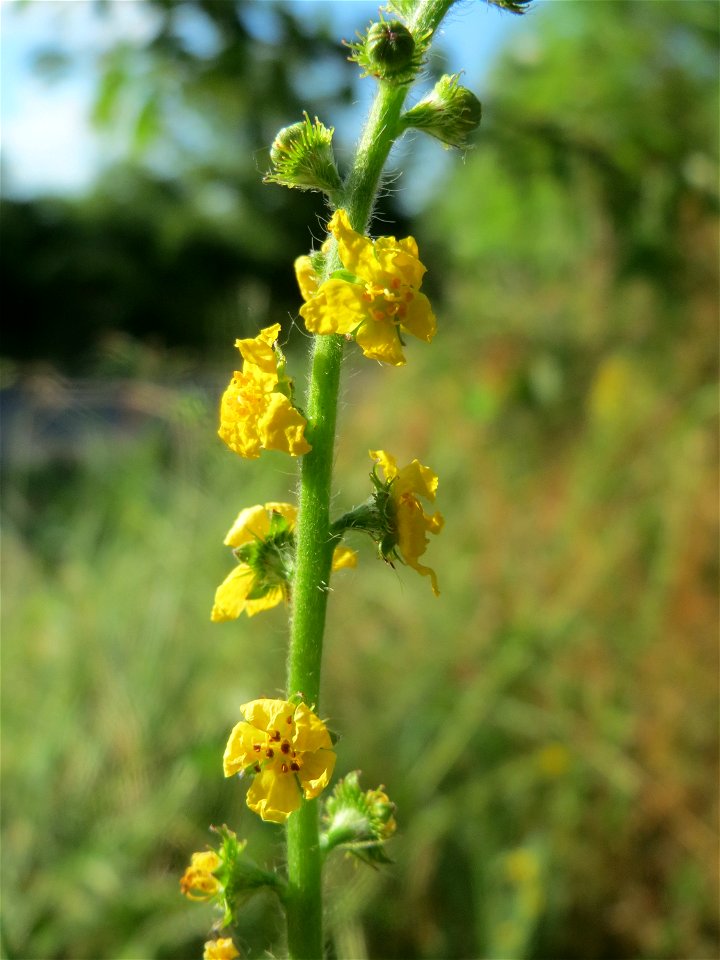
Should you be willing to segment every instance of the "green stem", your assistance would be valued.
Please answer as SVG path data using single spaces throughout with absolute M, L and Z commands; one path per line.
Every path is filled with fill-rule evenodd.
M 292 592 L 293 608 L 288 662 L 287 697 L 301 692 L 309 705 L 319 709 L 321 661 L 332 555 L 336 539 L 331 532 L 329 514 L 339 384 L 344 341 L 340 336 L 315 336 L 313 344 L 311 375 L 306 405 L 308 425 L 305 432 L 313 448 L 302 460 L 298 520 L 296 530 L 296 569 Z M 317 801 L 308 801 L 289 818 L 287 826 L 287 851 L 288 873 L 287 906 L 288 949 L 291 960 L 320 960 L 323 956 L 321 866 Z M 382 171 L 393 143 L 401 132 L 400 115 L 409 88 L 381 82 L 343 190 L 342 201 L 354 229 L 364 234 L 377 194 Z M 435 30 L 454 0 L 425 0 L 419 4 L 413 24 L 423 32 Z M 337 256 L 330 256 L 325 276 L 338 266 Z

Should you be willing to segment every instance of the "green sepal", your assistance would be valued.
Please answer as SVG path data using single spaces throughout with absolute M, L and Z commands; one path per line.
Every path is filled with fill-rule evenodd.
M 257 538 L 233 549 L 233 554 L 239 562 L 249 566 L 253 574 L 253 584 L 247 595 L 248 600 L 262 599 L 271 589 L 280 586 L 287 598 L 294 570 L 295 536 L 286 517 L 274 510 L 271 515 L 268 535 L 264 538 Z

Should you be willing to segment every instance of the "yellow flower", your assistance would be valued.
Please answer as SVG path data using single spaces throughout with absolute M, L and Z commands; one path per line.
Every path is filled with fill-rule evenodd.
M 240 955 L 235 946 L 231 938 L 219 938 L 215 940 L 207 941 L 204 946 L 203 960 L 236 960 Z
M 218 893 L 220 885 L 218 880 L 214 873 L 221 863 L 220 859 L 215 851 L 209 850 L 208 851 L 193 853 L 190 866 L 186 869 L 180 881 L 181 892 L 190 899 L 203 901 L 211 899 Z
M 408 333 L 427 342 L 431 341 L 436 331 L 436 320 L 427 297 L 419 291 L 426 268 L 419 260 L 417 244 L 411 236 L 397 241 L 394 237 L 380 237 L 373 241 L 352 230 L 346 211 L 339 208 L 329 222 L 328 228 L 337 241 L 341 261 L 350 278 L 332 277 L 321 284 L 309 257 L 299 257 L 294 266 L 301 292 L 306 302 L 300 311 L 308 330 L 317 334 L 336 334 L 353 335 L 366 357 L 397 366 L 404 364 L 402 333 Z
M 262 330 L 256 338 L 236 340 L 235 344 L 244 359 L 242 371 L 236 371 L 221 400 L 219 437 L 235 452 L 246 458 L 258 458 L 262 448 L 284 451 L 294 456 L 303 455 L 311 449 L 304 436 L 306 421 L 294 406 L 284 390 L 289 390 L 289 381 L 285 378 L 281 381 L 278 369 L 278 355 L 273 347 L 280 330 L 280 324 L 275 324 Z
M 247 795 L 247 805 L 264 820 L 282 823 L 301 805 L 301 797 L 312 799 L 318 796 L 330 782 L 336 759 L 330 736 L 323 721 L 305 705 L 272 699 L 259 699 L 242 705 L 240 709 L 245 719 L 233 727 L 224 755 L 224 770 L 226 778 L 250 768 L 256 775 Z
M 430 516 L 425 513 L 418 497 L 422 497 L 429 501 L 434 501 L 439 479 L 431 470 L 416 459 L 402 469 L 398 469 L 395 458 L 384 451 L 370 451 L 370 455 L 382 468 L 394 506 L 395 520 L 395 541 L 392 546 L 397 548 L 403 561 L 424 576 L 429 576 L 434 594 L 440 595 L 435 571 L 419 562 L 419 558 L 425 551 L 429 542 L 426 533 L 438 534 L 445 523 L 439 511 Z
M 252 562 L 240 561 L 217 589 L 210 621 L 221 622 L 236 619 L 244 612 L 250 617 L 262 611 L 273 608 L 288 598 L 288 583 L 293 546 L 292 534 L 297 518 L 297 508 L 289 503 L 271 502 L 242 509 L 224 539 L 224 544 L 238 549 L 250 544 L 258 545 Z M 357 554 L 349 548 L 340 546 L 335 549 L 332 568 L 336 570 L 357 566 Z M 277 516 L 285 519 L 284 529 L 274 535 L 271 526 Z

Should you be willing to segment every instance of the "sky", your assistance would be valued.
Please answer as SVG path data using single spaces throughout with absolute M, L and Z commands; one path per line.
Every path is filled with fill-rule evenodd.
M 111 142 L 94 131 L 90 119 L 95 82 L 94 64 L 99 53 L 121 40 L 142 44 L 152 37 L 156 24 L 154 10 L 142 0 L 111 0 L 101 16 L 92 0 L 0 0 L 0 147 L 2 159 L 2 191 L 8 195 L 25 197 L 43 193 L 77 194 L 86 189 L 103 165 L 115 159 Z M 517 30 L 522 20 L 478 0 L 460 0 L 443 26 L 441 44 L 448 54 L 447 72 L 465 71 L 463 82 L 482 96 L 482 83 L 486 67 L 513 30 Z M 329 18 L 339 38 L 351 38 L 377 15 L 377 5 L 363 0 L 292 0 L 291 5 L 304 17 L 323 16 Z M 52 81 L 38 73 L 33 66 L 37 53 L 58 47 L 68 53 L 73 67 Z M 212 39 L 188 7 L 186 37 L 201 53 L 212 51 Z M 267 28 L 266 6 L 276 0 L 255 0 L 250 9 L 251 25 L 261 37 Z M 364 91 L 369 101 L 374 85 L 368 79 Z M 365 106 L 358 103 L 358 124 Z

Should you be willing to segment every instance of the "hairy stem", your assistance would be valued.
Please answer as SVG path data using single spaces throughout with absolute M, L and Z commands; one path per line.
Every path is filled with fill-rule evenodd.
M 287 697 L 301 692 L 309 705 L 318 711 L 323 640 L 333 548 L 337 541 L 331 530 L 329 514 L 339 385 L 344 339 L 339 336 L 315 336 L 313 344 L 310 380 L 306 405 L 308 424 L 305 432 L 313 450 L 302 458 L 298 521 L 296 531 L 296 569 L 292 591 L 293 601 L 287 683 Z M 287 894 L 288 949 L 291 960 L 320 960 L 323 956 L 321 870 L 317 801 L 308 801 L 287 820 L 288 889 Z M 402 130 L 399 122 L 408 87 L 381 82 L 358 146 L 356 156 L 344 186 L 341 199 L 354 230 L 364 233 L 379 189 L 383 168 L 393 143 Z M 421 33 L 433 32 L 454 0 L 425 0 L 418 5 L 413 24 Z M 338 266 L 337 254 L 328 257 L 325 278 Z

